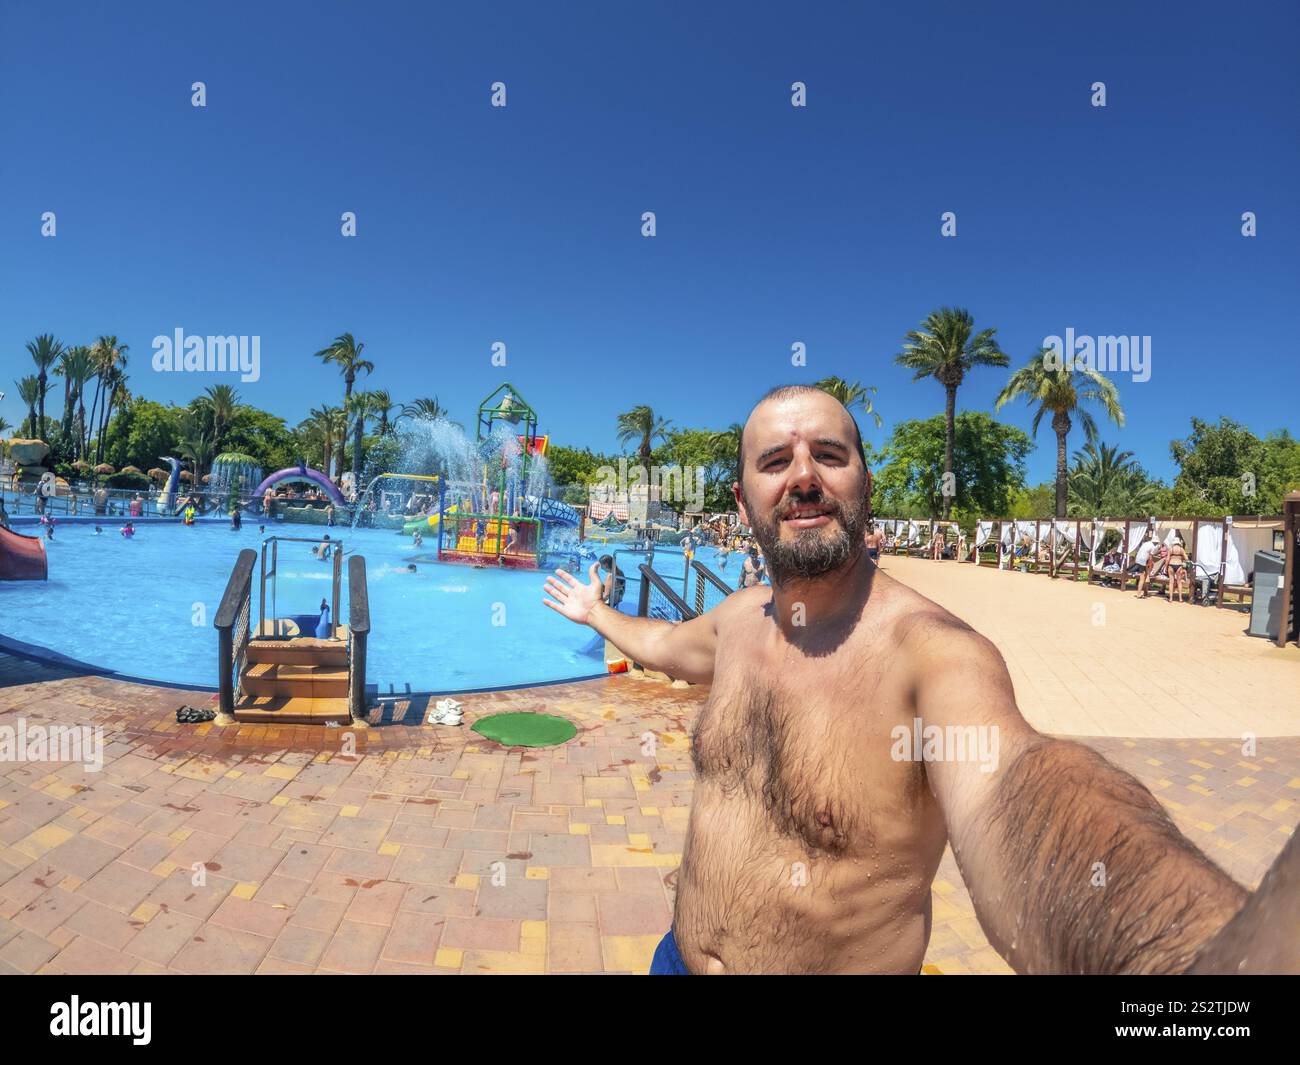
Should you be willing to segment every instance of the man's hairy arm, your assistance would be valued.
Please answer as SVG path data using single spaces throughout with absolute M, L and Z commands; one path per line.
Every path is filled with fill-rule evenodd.
M 926 725 L 998 728 L 999 756 L 994 772 L 981 772 L 978 762 L 927 762 L 927 778 L 944 814 L 954 852 L 989 940 L 1017 971 L 1072 973 L 1170 973 L 1186 971 L 1209 942 L 1243 906 L 1248 894 L 1183 836 L 1144 785 L 1085 746 L 1040 735 L 1020 716 L 1007 668 L 993 645 L 953 618 L 936 618 L 914 626 L 907 643 L 912 647 L 917 713 Z

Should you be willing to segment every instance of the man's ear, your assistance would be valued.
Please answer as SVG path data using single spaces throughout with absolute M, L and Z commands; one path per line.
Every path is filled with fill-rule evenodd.
M 739 516 L 741 523 L 747 526 L 751 526 L 748 518 L 746 504 L 745 506 L 743 491 L 738 481 L 733 483 L 732 489 L 734 498 L 736 502 Z

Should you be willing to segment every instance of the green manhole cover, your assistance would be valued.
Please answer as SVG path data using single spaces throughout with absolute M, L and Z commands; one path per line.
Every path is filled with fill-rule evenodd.
M 506 746 L 541 747 L 562 744 L 573 738 L 578 730 L 572 722 L 564 718 L 545 714 L 524 712 L 494 714 L 478 720 L 471 728 L 485 737 Z

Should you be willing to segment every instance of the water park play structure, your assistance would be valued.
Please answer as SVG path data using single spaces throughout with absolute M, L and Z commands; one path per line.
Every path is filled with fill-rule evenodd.
M 37 580 L 48 580 L 48 566 L 44 544 L 40 538 L 22 535 L 0 527 L 0 581 Z
M 269 475 L 252 490 L 250 504 L 259 502 L 263 494 L 270 488 L 282 481 L 301 482 L 310 482 L 323 489 L 336 506 L 346 506 L 346 502 L 340 491 L 324 473 L 308 467 L 303 462 L 297 466 L 282 469 Z
M 544 468 L 549 436 L 537 434 L 538 415 L 510 383 L 502 384 L 479 405 L 473 448 L 455 475 L 385 473 L 371 479 L 356 510 L 364 514 L 377 488 L 403 480 L 429 485 L 430 509 L 406 522 L 402 531 L 408 535 L 423 529 L 436 536 L 436 560 L 444 562 L 517 569 L 535 569 L 546 563 L 547 555 L 571 549 L 582 536 L 583 515 L 574 507 L 544 495 Z
M 170 464 L 170 471 L 165 487 L 160 493 L 156 501 L 158 514 L 164 516 L 171 516 L 175 514 L 180 470 L 180 461 L 173 457 L 160 457 L 160 461 Z

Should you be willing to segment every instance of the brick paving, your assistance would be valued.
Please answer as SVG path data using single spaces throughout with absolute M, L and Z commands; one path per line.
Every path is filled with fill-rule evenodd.
M 0 762 L 0 973 L 637 973 L 646 971 L 655 945 L 668 926 L 692 791 L 688 730 L 707 693 L 626 677 L 466 697 L 466 728 L 422 726 L 427 706 L 418 698 L 385 703 L 371 715 L 375 727 L 353 730 L 303 726 L 177 725 L 173 713 L 181 704 L 210 705 L 211 695 L 85 676 L 0 654 L 0 723 L 99 725 L 105 731 L 104 767 L 96 774 L 68 762 Z M 1107 711 L 1130 734 L 1092 735 L 1084 740 L 1147 784 L 1191 839 L 1238 880 L 1254 887 L 1300 819 L 1300 737 L 1260 733 L 1253 756 L 1242 754 L 1241 740 L 1205 737 L 1143 738 L 1145 702 L 1139 685 Z M 925 971 L 945 974 L 1009 972 L 984 938 L 949 850 L 934 885 L 934 925 Z M 543 710 L 573 719 L 580 734 L 565 746 L 531 751 L 502 748 L 467 728 L 478 716 L 503 710 Z M 1248 645 L 1218 655 L 1218 685 L 1260 686 Z M 970 616 L 988 608 L 975 597 L 958 605 L 1015 660 L 1027 654 L 1007 621 Z M 1048 580 L 989 572 L 952 579 L 950 598 L 975 581 Z M 1252 720 L 1251 706 L 1238 704 L 1238 721 L 1216 710 L 1234 737 Z M 1201 699 L 1194 684 L 1163 693 L 1170 704 Z M 1224 618 L 1205 617 L 1205 640 L 1220 641 Z M 1048 684 L 1026 690 L 1019 675 L 1016 689 L 1031 706 Z M 1292 654 L 1279 678 L 1300 677 L 1300 655 Z M 919 587 L 934 579 L 934 569 L 908 580 Z M 1127 638 L 1118 625 L 1109 634 L 1117 645 Z M 911 560 L 886 560 L 895 573 Z

